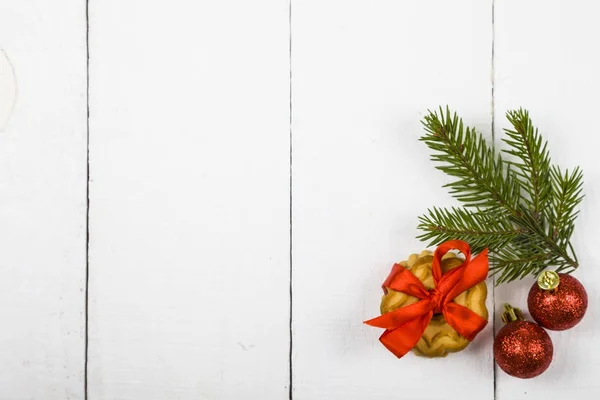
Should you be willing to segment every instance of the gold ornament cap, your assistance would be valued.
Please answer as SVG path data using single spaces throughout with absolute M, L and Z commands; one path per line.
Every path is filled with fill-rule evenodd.
M 560 279 L 558 274 L 554 271 L 544 271 L 539 275 L 537 279 L 537 283 L 540 289 L 548 291 L 556 289 L 560 283 Z
M 517 321 L 521 321 L 525 320 L 525 319 L 520 309 L 516 308 L 514 308 L 510 305 L 509 304 L 505 304 L 504 306 L 505 310 L 503 314 L 502 315 L 502 319 L 505 324 L 506 324 Z

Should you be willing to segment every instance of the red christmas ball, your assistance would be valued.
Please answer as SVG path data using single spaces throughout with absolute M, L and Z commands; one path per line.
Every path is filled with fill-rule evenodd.
M 553 354 L 553 344 L 547 332 L 540 326 L 532 322 L 522 320 L 522 315 L 518 309 L 507 306 L 507 313 L 512 313 L 513 318 L 504 319 L 507 324 L 498 332 L 494 344 L 494 357 L 497 363 L 503 371 L 512 376 L 524 379 L 532 378 L 541 374 L 548 368 L 552 360 Z M 517 318 L 514 317 L 516 311 Z
M 557 274 L 551 271 L 547 271 L 541 274 L 537 282 L 531 287 L 528 297 L 528 306 L 530 314 L 535 321 L 546 329 L 559 331 L 568 329 L 574 326 L 581 321 L 584 316 L 587 309 L 588 299 L 585 289 L 581 283 L 575 278 L 570 275 L 564 274 Z

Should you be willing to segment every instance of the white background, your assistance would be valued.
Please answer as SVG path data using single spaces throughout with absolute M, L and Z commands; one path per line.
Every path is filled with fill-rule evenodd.
M 219 0 L 207 1 L 89 0 L 89 10 L 82 0 L 0 0 L 0 48 L 11 62 L 0 63 L 0 88 L 12 88 L 10 64 L 16 77 L 16 106 L 0 133 L 0 400 L 101 400 L 250 399 L 265 400 L 462 399 L 485 400 L 595 398 L 600 395 L 600 323 L 596 308 L 599 299 L 600 171 L 597 165 L 600 65 L 598 7 L 594 1 L 490 0 L 291 0 Z M 525 106 L 550 143 L 553 159 L 565 167 L 583 167 L 586 195 L 574 241 L 582 265 L 575 275 L 586 287 L 591 302 L 585 319 L 573 330 L 551 333 L 556 355 L 548 371 L 533 380 L 514 379 L 493 366 L 493 330 L 503 326 L 498 315 L 504 301 L 524 308 L 532 278 L 498 287 L 489 278 L 491 323 L 466 350 L 443 359 L 395 358 L 376 340 L 381 332 L 361 322 L 378 314 L 381 283 L 392 265 L 424 247 L 415 237 L 417 219 L 429 206 L 454 204 L 441 186 L 448 180 L 428 162 L 429 151 L 418 139 L 425 110 L 447 104 L 491 141 L 500 142 L 506 110 Z M 0 92 L 0 107 L 11 103 L 14 89 Z

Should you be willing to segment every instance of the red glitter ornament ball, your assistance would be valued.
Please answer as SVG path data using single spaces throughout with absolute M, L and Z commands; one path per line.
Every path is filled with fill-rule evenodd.
M 546 271 L 547 277 L 540 276 L 537 283 L 534 284 L 530 290 L 528 297 L 528 306 L 530 314 L 535 321 L 546 329 L 559 331 L 568 329 L 574 326 L 581 321 L 584 316 L 587 309 L 588 301 L 588 297 L 584 287 L 576 278 L 566 274 L 557 274 L 551 271 Z M 548 285 L 544 284 L 553 280 L 558 280 L 557 286 L 547 289 L 543 289 Z M 555 279 L 551 274 L 557 275 Z M 546 279 L 545 283 L 541 280 Z
M 514 309 L 507 305 L 507 312 L 504 314 L 511 314 L 514 318 L 503 318 L 506 324 L 498 333 L 495 339 L 494 346 L 494 357 L 497 363 L 503 371 L 512 376 L 524 379 L 532 378 L 541 374 L 548 368 L 552 360 L 553 354 L 553 345 L 549 336 L 543 328 L 532 322 L 524 321 L 519 309 Z

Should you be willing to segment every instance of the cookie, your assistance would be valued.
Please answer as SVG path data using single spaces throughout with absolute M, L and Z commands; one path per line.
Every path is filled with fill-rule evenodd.
M 454 330 L 445 320 L 443 314 L 434 314 L 428 326 L 417 344 L 413 349 L 414 353 L 420 356 L 433 357 L 445 357 L 448 353 L 462 351 L 470 342 Z M 421 281 L 428 290 L 434 288 L 434 282 L 432 274 L 433 253 L 429 251 L 423 251 L 420 255 L 412 254 L 407 261 L 403 261 L 399 264 L 407 269 Z M 486 307 L 487 289 L 485 282 L 481 282 L 457 296 L 453 302 L 466 307 L 481 317 L 487 320 L 488 312 Z M 387 288 L 387 293 L 383 296 L 380 308 L 382 315 L 402 307 L 418 302 L 418 298 Z M 441 266 L 442 274 L 461 265 L 463 260 L 453 253 L 449 252 L 442 259 Z

